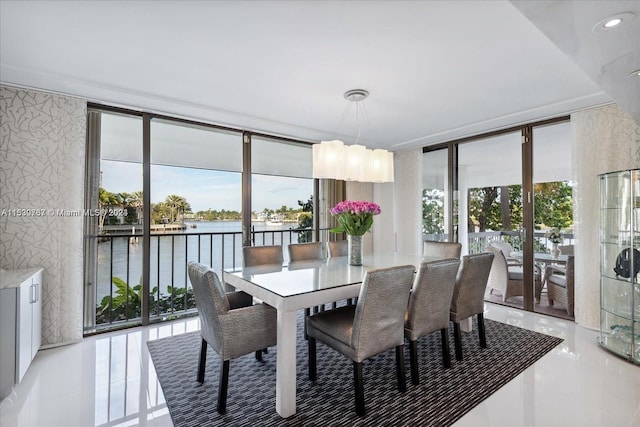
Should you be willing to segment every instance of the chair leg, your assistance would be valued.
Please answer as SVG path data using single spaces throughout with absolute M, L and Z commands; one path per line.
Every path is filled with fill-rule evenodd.
M 403 393 L 406 392 L 406 379 L 404 363 L 404 344 L 395 347 L 396 351 L 396 369 L 398 386 L 398 390 Z
M 309 368 L 309 379 L 314 382 L 317 378 L 316 359 L 316 342 L 315 338 L 309 337 L 308 340 L 308 346 Z
M 417 385 L 419 384 L 419 376 L 418 361 L 417 340 L 410 340 L 410 360 L 411 374 L 412 384 Z
M 257 350 L 259 351 L 255 351 L 255 356 L 256 360 L 260 361 L 264 360 L 262 358 L 262 350 Z
M 462 344 L 460 326 L 458 322 L 454 322 L 454 338 L 455 348 L 456 360 L 460 360 L 459 361 L 463 359 L 462 348 Z
M 203 338 L 201 344 L 201 349 L 199 359 L 199 364 L 198 369 L 197 380 L 200 384 L 204 382 L 205 370 L 206 361 L 207 347 L 207 343 Z
M 356 414 L 360 416 L 366 415 L 364 397 L 363 373 L 362 372 L 362 364 L 358 362 L 353 362 L 354 372 L 355 405 Z
M 332 308 L 335 309 L 337 308 L 337 302 L 333 302 L 332 304 Z
M 486 341 L 486 337 L 484 319 L 483 313 L 479 313 L 478 315 L 477 313 L 478 329 L 480 345 L 481 348 L 486 348 L 487 346 Z
M 451 366 L 450 350 L 449 343 L 449 337 L 448 328 L 442 328 L 441 331 L 442 350 L 443 360 L 443 364 L 445 368 L 450 368 Z
M 227 361 L 223 361 L 220 374 L 219 387 L 219 392 L 218 396 L 217 409 L 218 413 L 223 414 L 226 412 L 226 405 L 228 385 L 229 367 L 229 360 L 225 360 Z
M 305 311 L 305 315 L 303 319 L 304 323 L 304 339 L 306 340 L 308 339 L 307 330 L 307 316 L 308 318 L 311 314 L 311 308 L 306 308 Z

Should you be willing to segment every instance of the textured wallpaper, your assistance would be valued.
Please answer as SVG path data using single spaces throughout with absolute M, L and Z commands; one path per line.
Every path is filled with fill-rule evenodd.
M 82 289 L 83 275 L 82 216 L 72 216 L 74 211 L 82 209 L 84 204 L 84 176 L 86 129 L 86 102 L 79 99 L 5 87 L 0 87 L 0 209 L 0 266 L 8 270 L 39 266 L 44 268 L 42 292 L 43 304 L 42 335 L 43 347 L 76 341 L 82 338 Z
M 394 219 L 397 236 L 397 251 L 402 253 L 421 254 L 423 250 L 422 233 L 422 148 L 413 149 L 396 152 L 394 156 L 394 167 L 395 173 L 394 190 L 395 206 Z
M 575 223 L 574 230 L 576 236 L 575 249 L 576 286 L 575 293 L 575 312 L 576 322 L 587 327 L 598 329 L 600 324 L 600 247 L 599 240 L 600 214 L 599 185 L 598 174 L 636 168 L 640 168 L 640 126 L 614 104 L 573 113 L 571 119 L 574 139 L 573 144 L 573 162 L 574 180 L 577 184 L 575 191 L 574 219 Z

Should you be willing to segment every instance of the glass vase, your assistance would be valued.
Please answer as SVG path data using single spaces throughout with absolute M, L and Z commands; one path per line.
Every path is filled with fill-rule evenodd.
M 348 256 L 349 264 L 352 265 L 358 266 L 362 265 L 363 255 L 362 246 L 362 242 L 363 236 L 359 235 L 347 235 L 348 249 Z
M 561 252 L 559 248 L 558 247 L 558 243 L 553 243 L 553 246 L 551 250 L 551 254 L 553 259 L 558 259 L 559 256 Z

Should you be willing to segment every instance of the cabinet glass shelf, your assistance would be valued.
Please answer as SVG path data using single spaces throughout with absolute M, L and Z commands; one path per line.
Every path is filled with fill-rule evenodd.
M 601 302 L 599 343 L 604 348 L 634 363 L 640 364 L 640 286 L 638 282 L 640 267 L 640 169 L 600 174 L 600 245 L 601 249 L 600 264 Z

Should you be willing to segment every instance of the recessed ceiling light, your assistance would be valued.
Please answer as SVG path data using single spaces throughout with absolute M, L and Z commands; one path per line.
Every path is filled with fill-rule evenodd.
M 608 17 L 596 23 L 592 29 L 594 32 L 607 31 L 619 27 L 623 24 L 631 20 L 635 17 L 634 13 L 630 12 L 621 12 Z
M 605 28 L 611 28 L 616 26 L 622 23 L 623 21 L 623 19 L 619 18 L 615 18 L 606 22 L 603 26 Z

